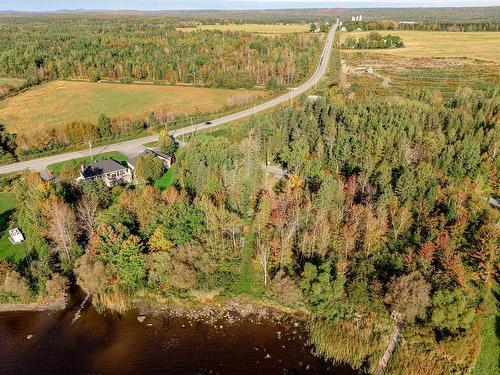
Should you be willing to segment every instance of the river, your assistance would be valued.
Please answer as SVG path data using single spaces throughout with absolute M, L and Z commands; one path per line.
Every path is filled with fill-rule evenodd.
M 301 324 L 290 319 L 281 320 L 261 319 L 253 315 L 245 317 L 238 316 L 210 319 L 194 319 L 165 313 L 145 314 L 143 323 L 138 320 L 138 312 L 133 310 L 123 315 L 108 313 L 97 313 L 90 303 L 85 304 L 78 315 L 81 299 L 72 303 L 64 311 L 24 312 L 0 313 L 0 374 L 7 374 L 215 374 L 261 375 L 272 374 L 329 374 L 346 375 L 357 374 L 349 366 L 333 365 L 312 355 L 311 348 L 305 344 L 306 334 Z

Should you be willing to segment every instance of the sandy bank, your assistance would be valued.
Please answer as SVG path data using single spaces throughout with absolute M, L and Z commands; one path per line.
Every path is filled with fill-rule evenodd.
M 57 299 L 50 300 L 46 300 L 25 304 L 0 304 L 0 313 L 5 312 L 33 311 L 63 310 L 66 306 L 66 298 L 62 297 Z

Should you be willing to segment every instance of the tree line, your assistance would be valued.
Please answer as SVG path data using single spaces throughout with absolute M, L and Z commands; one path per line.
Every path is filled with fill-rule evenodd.
M 346 49 L 377 49 L 400 48 L 404 48 L 404 44 L 402 40 L 399 36 L 394 36 L 390 34 L 383 36 L 377 32 L 370 32 L 367 37 L 360 37 L 357 39 L 352 35 L 348 35 L 345 40 L 341 45 L 341 48 Z
M 473 32 L 500 31 L 500 23 L 496 21 L 462 22 L 430 21 L 422 21 L 417 18 L 413 19 L 406 19 L 401 22 L 392 20 L 351 21 L 347 21 L 343 22 L 343 26 L 350 32 L 360 29 L 364 31 L 401 30 L 426 31 L 438 31 L 461 32 Z
M 238 32 L 202 31 L 187 33 L 176 31 L 174 19 L 139 17 L 90 17 L 62 16 L 31 19 L 22 17 L 4 18 L 0 26 L 0 76 L 39 79 L 78 78 L 94 80 L 107 79 L 126 81 L 143 80 L 193 84 L 228 88 L 262 86 L 274 87 L 293 84 L 308 76 L 315 63 L 321 47 L 320 39 L 316 36 L 297 34 L 278 35 L 270 37 Z

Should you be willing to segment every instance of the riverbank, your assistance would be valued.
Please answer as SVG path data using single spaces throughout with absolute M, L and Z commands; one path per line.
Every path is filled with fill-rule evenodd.
M 255 300 L 244 296 L 240 296 L 227 299 L 222 298 L 212 299 L 199 299 L 181 300 L 163 297 L 155 294 L 145 294 L 147 295 L 131 296 L 125 301 L 120 301 L 120 309 L 113 305 L 101 306 L 97 309 L 102 313 L 117 313 L 122 315 L 135 311 L 140 315 L 168 315 L 172 317 L 181 317 L 196 320 L 204 319 L 208 322 L 219 319 L 229 318 L 233 321 L 235 316 L 243 318 L 254 316 L 260 319 L 269 319 L 275 321 L 281 321 L 286 318 L 306 323 L 309 317 L 309 312 L 304 308 L 293 308 L 280 305 L 272 301 Z M 79 288 L 67 296 L 56 299 L 45 300 L 29 303 L 18 303 L 0 304 L 0 312 L 24 312 L 61 311 L 71 306 L 78 305 L 87 297 Z M 90 297 L 88 303 L 93 303 Z
M 242 297 L 238 297 L 224 301 L 212 302 L 207 304 L 203 304 L 198 302 L 180 303 L 176 303 L 168 305 L 154 304 L 144 304 L 144 301 L 133 309 L 137 311 L 139 316 L 166 316 L 172 318 L 183 318 L 194 322 L 202 322 L 208 325 L 213 325 L 222 320 L 226 321 L 230 325 L 240 322 L 247 319 L 258 324 L 264 321 L 279 323 L 292 323 L 297 327 L 300 323 L 301 327 L 306 325 L 310 314 L 305 309 L 293 309 L 282 306 Z
M 67 305 L 67 297 L 62 297 L 57 299 L 45 300 L 24 304 L 20 303 L 0 304 L 0 313 L 11 312 L 29 312 L 27 311 L 36 312 L 49 311 L 64 310 Z
M 84 294 L 77 291 L 70 296 L 66 309 L 56 312 L 23 311 L 0 313 L 0 374 L 34 373 L 41 374 L 59 373 L 63 368 L 65 373 L 142 374 L 235 374 L 246 375 L 254 374 L 271 375 L 279 373 L 286 374 L 322 374 L 353 375 L 359 373 L 346 365 L 336 364 L 313 355 L 312 349 L 307 340 L 308 332 L 305 322 L 296 321 L 293 317 L 259 304 L 255 305 L 239 299 L 230 300 L 223 304 L 216 303 L 194 306 L 145 306 L 129 309 L 124 313 L 112 312 L 108 310 L 97 312 L 89 302 L 84 303 Z

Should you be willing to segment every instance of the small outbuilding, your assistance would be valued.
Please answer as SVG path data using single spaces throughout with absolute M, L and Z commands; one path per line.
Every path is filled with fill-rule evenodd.
M 166 153 L 156 150 L 148 148 L 147 148 L 140 154 L 135 157 L 130 159 L 129 161 L 129 165 L 134 169 L 135 169 L 137 161 L 142 155 L 149 155 L 157 158 L 161 160 L 162 160 L 164 168 L 166 169 L 170 168 L 173 162 L 173 160 L 172 156 Z

